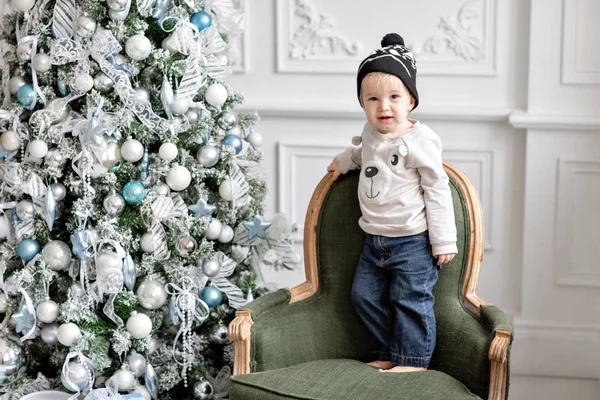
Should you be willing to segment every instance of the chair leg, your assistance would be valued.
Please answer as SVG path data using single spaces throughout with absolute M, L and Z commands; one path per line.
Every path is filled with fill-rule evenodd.
M 234 364 L 233 375 L 244 374 L 250 373 L 251 343 L 251 327 L 253 323 L 251 315 L 251 311 L 248 310 L 236 311 L 236 318 L 229 324 L 229 340 L 234 344 Z
M 491 362 L 490 381 L 490 386 L 488 400 L 506 400 L 507 396 L 507 372 L 508 368 L 507 359 L 508 347 L 510 343 L 510 332 L 501 330 L 497 330 L 490 346 L 488 356 Z

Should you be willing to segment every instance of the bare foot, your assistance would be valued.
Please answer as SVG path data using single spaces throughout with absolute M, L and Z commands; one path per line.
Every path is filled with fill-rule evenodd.
M 387 370 L 394 367 L 396 365 L 390 361 L 383 361 L 375 360 L 377 361 L 369 362 L 368 365 L 373 367 L 378 368 L 381 370 Z
M 408 372 L 425 371 L 428 369 L 426 368 L 419 367 L 401 366 L 397 365 L 392 368 L 384 369 L 379 369 L 380 372 L 392 372 L 399 373 Z

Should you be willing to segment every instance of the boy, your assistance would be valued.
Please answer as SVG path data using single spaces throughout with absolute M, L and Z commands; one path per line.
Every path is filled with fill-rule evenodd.
M 375 51 L 360 64 L 357 77 L 358 98 L 368 120 L 360 137 L 353 138 L 354 145 L 336 156 L 327 169 L 333 173 L 334 179 L 352 169 L 361 168 L 358 193 L 362 214 L 359 224 L 366 234 L 366 242 L 357 269 L 352 288 L 352 302 L 358 314 L 373 336 L 375 361 L 368 363 L 381 371 L 406 372 L 427 369 L 434 349 L 436 333 L 432 289 L 437 280 L 439 266 L 450 262 L 457 252 L 455 222 L 451 195 L 441 156 L 442 148 L 441 140 L 428 126 L 407 117 L 420 101 L 416 87 L 416 67 L 413 56 L 398 34 L 387 34 L 382 41 L 382 48 Z

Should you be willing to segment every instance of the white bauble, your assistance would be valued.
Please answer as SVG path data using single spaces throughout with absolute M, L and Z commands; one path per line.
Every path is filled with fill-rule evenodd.
M 192 179 L 190 171 L 185 167 L 177 165 L 172 166 L 167 174 L 166 181 L 167 185 L 174 191 L 182 191 L 186 189 L 190 184 Z
M 118 143 L 112 142 L 107 143 L 106 152 L 96 152 L 96 156 L 98 160 L 102 165 L 106 167 L 111 168 L 119 164 L 122 157 L 120 147 Z
M 74 343 L 81 337 L 81 333 L 79 327 L 71 322 L 60 325 L 57 332 L 57 338 L 59 342 L 65 346 L 70 347 Z
M 218 241 L 222 243 L 227 243 L 231 242 L 234 236 L 234 232 L 232 228 L 231 227 L 227 225 L 223 225 L 222 230 L 218 238 Z
M 231 201 L 233 200 L 234 190 L 234 183 L 231 179 L 226 179 L 220 184 L 219 189 L 219 193 L 220 195 L 224 200 Z
M 140 87 L 134 88 L 135 92 L 135 96 L 134 97 L 135 101 L 140 102 L 146 102 L 150 100 L 150 94 L 146 88 Z
M 214 240 L 218 239 L 221 233 L 223 225 L 222 224 L 218 219 L 214 218 L 213 218 L 210 223 L 205 233 L 206 238 L 210 240 Z
M 190 108 L 185 114 L 186 118 L 187 118 L 189 123 L 192 124 L 194 124 L 198 122 L 200 115 L 200 113 L 198 109 L 194 108 Z
M 35 215 L 35 207 L 32 201 L 28 199 L 25 199 L 18 202 L 15 211 L 19 219 L 24 221 L 28 221 L 33 219 Z
M 126 9 L 128 1 L 126 0 L 107 0 L 106 2 L 109 9 L 116 11 L 122 11 Z
M 33 8 L 35 4 L 35 0 L 12 0 L 12 3 L 15 8 L 19 11 L 24 12 L 28 11 Z
M 66 269 L 70 264 L 72 256 L 71 249 L 65 242 L 58 240 L 53 240 L 44 245 L 42 252 L 42 258 L 48 267 L 54 271 L 58 271 Z
M 146 314 L 142 313 L 138 313 L 134 312 L 127 321 L 126 327 L 128 332 L 132 335 L 132 337 L 139 340 L 148 337 L 152 331 L 152 323 L 150 319 Z
M 208 277 L 213 277 L 217 276 L 220 271 L 221 267 L 221 265 L 215 260 L 208 260 L 203 263 L 202 268 L 203 273 Z
M 160 281 L 151 279 L 147 279 L 141 283 L 137 290 L 136 294 L 140 305 L 146 309 L 153 310 L 157 309 L 163 306 L 167 299 L 167 293 L 164 286 Z
M 173 54 L 177 53 L 178 52 L 177 48 L 173 42 L 173 39 L 171 35 L 168 35 L 161 43 L 161 48 L 168 51 Z
M 142 34 L 137 34 L 132 36 L 128 39 L 126 43 L 125 50 L 127 54 L 131 59 L 139 61 L 144 59 L 148 57 L 151 53 L 152 47 L 150 40 Z
M 27 83 L 26 82 L 23 77 L 19 76 L 14 76 L 10 78 L 9 83 L 9 90 L 12 95 L 16 95 L 20 87 Z
M 19 149 L 21 144 L 21 141 L 16 132 L 12 130 L 8 130 L 3 132 L 0 138 L 0 142 L 2 146 L 6 151 L 11 152 L 15 151 Z
M 182 96 L 175 96 L 175 99 L 173 100 L 172 109 L 173 114 L 178 115 L 182 115 L 186 113 L 189 109 L 190 107 L 190 100 L 188 97 Z
M 93 77 L 90 74 L 86 73 L 82 73 L 77 76 L 74 81 L 73 86 L 76 90 L 82 92 L 86 92 L 90 91 L 93 87 L 94 83 Z
M 68 367 L 66 371 L 66 377 L 63 373 L 61 376 L 61 381 L 63 384 L 69 391 L 76 392 L 83 390 L 94 382 L 90 382 L 91 376 L 88 375 L 88 370 L 83 363 L 73 361 L 68 363 Z
M 227 89 L 222 85 L 217 83 L 215 84 L 211 84 L 207 89 L 205 95 L 205 99 L 209 104 L 214 106 L 218 108 L 221 108 L 227 99 Z
M 50 56 L 44 53 L 38 53 L 40 54 L 36 54 L 32 61 L 33 67 L 37 72 L 44 72 L 49 71 L 52 65 Z
M 117 380 L 117 387 L 119 392 L 127 392 L 131 390 L 134 386 L 136 381 L 133 373 L 124 367 L 116 371 L 113 375 Z
M 48 152 L 48 147 L 45 141 L 38 139 L 31 141 L 28 146 L 28 149 L 30 156 L 36 159 L 41 159 L 45 157 L 45 156 Z
M 159 151 L 159 155 L 164 161 L 169 162 L 170 162 L 176 158 L 178 154 L 178 150 L 176 145 L 172 143 L 165 143 L 160 146 Z
M 255 147 L 259 147 L 261 146 L 263 141 L 262 136 L 260 133 L 256 132 L 251 132 L 246 139 L 251 145 Z
M 4 215 L 5 216 L 0 216 L 0 240 L 5 239 L 7 238 L 10 233 L 11 228 L 11 224 L 9 220 L 8 216 Z M 0 176 L 0 180 L 4 180 L 3 176 Z M 0 171 L 1 173 L 2 169 L 0 166 Z M 0 313 L 2 312 L 1 310 Z
M 151 395 L 146 387 L 147 386 L 136 384 L 134 390 L 130 393 L 137 393 L 141 394 L 144 398 L 144 400 L 152 400 Z
M 57 303 L 50 299 L 46 299 L 38 304 L 36 308 L 36 313 L 37 317 L 41 322 L 46 323 L 52 323 L 56 321 L 59 312 L 59 308 Z
M 100 254 L 96 262 L 96 268 L 99 274 L 103 270 L 105 274 L 109 272 L 107 271 L 122 270 L 122 260 L 116 253 L 109 251 L 105 251 Z
M 147 232 L 142 235 L 141 240 L 141 250 L 147 253 L 151 253 L 154 252 L 154 243 L 153 239 L 152 234 L 151 232 Z
M 125 141 L 121 147 L 120 152 L 122 157 L 126 160 L 130 162 L 136 162 L 141 160 L 144 154 L 144 148 L 143 144 L 139 141 L 135 139 L 130 139 Z

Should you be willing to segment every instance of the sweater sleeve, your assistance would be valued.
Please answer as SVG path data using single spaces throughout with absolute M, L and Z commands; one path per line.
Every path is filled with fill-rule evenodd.
M 354 147 L 350 147 L 336 155 L 341 172 L 345 174 L 350 170 L 352 170 L 360 168 L 362 164 L 362 144 Z
M 453 206 L 448 176 L 443 168 L 442 157 L 442 141 L 433 131 L 429 130 L 412 136 L 405 141 L 408 148 L 407 161 L 407 166 L 418 169 L 421 186 L 423 190 L 430 241 L 433 249 L 433 255 L 457 253 L 457 237 Z

